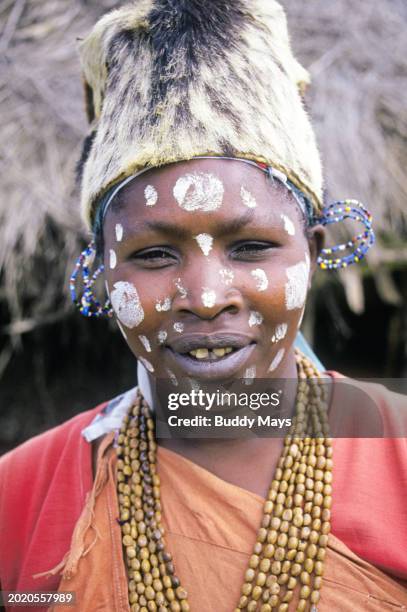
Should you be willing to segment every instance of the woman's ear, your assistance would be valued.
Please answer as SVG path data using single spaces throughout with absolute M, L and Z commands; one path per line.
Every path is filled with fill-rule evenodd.
M 319 224 L 307 229 L 307 236 L 309 248 L 310 256 L 310 283 L 317 266 L 317 258 L 324 246 L 326 237 L 326 231 L 325 227 Z

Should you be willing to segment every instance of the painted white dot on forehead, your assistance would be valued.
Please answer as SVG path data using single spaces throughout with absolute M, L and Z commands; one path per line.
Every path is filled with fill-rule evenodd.
M 310 267 L 310 262 L 308 254 L 305 254 L 305 261 L 302 261 L 295 265 L 287 268 L 286 272 L 288 279 L 285 286 L 285 301 L 287 310 L 291 310 L 303 307 L 306 300 Z
M 147 352 L 151 352 L 151 347 L 150 343 L 148 339 L 145 335 L 140 335 L 138 336 L 141 343 L 142 343 L 144 347 Z
M 216 301 L 216 295 L 215 291 L 204 287 L 201 296 L 204 307 L 211 308 L 215 305 Z
M 272 342 L 275 343 L 283 339 L 286 335 L 288 329 L 288 325 L 285 323 L 283 323 L 276 326 L 275 331 L 271 339 Z
M 258 205 L 257 204 L 255 197 L 243 186 L 242 185 L 240 192 L 241 197 L 244 205 L 250 208 L 254 208 Z
M 210 173 L 191 173 L 178 178 L 174 187 L 173 192 L 174 197 L 180 207 L 187 211 L 198 211 L 209 212 L 218 209 L 221 205 L 223 200 L 224 188 L 222 181 L 217 177 Z
M 285 232 L 286 231 L 289 235 L 294 236 L 295 234 L 295 227 L 293 221 L 286 215 L 285 214 L 281 214 L 281 219 L 283 220 Z
M 115 226 L 115 233 L 117 242 L 121 242 L 123 238 L 123 226 L 119 223 L 118 222 Z
M 263 320 L 263 318 L 262 314 L 257 311 L 250 311 L 249 320 L 248 322 L 250 327 L 256 326 L 261 324 Z
M 157 300 L 155 307 L 158 312 L 165 311 L 169 311 L 171 308 L 171 299 L 168 297 L 161 301 L 159 300 Z
M 182 298 L 186 298 L 188 294 L 187 290 L 186 289 L 182 284 L 181 278 L 176 278 L 174 281 L 174 283 L 181 297 Z
M 229 285 L 233 283 L 234 277 L 234 273 L 232 270 L 225 268 L 219 270 L 219 275 L 220 273 L 221 278 L 225 285 Z
M 210 251 L 212 250 L 213 241 L 213 237 L 208 234 L 204 233 L 203 233 L 196 236 L 195 237 L 195 238 L 199 246 L 203 252 L 205 256 L 208 256 Z
M 158 194 L 155 188 L 151 185 L 147 185 L 144 190 L 144 194 L 146 199 L 146 206 L 154 206 L 157 202 L 158 198 Z
M 272 371 L 276 369 L 280 364 L 283 358 L 285 351 L 285 349 L 280 349 L 272 361 L 269 367 L 268 371 Z
M 251 271 L 251 275 L 255 278 L 258 291 L 265 291 L 268 287 L 269 282 L 265 272 L 263 269 L 258 268 L 256 269 Z
M 115 251 L 112 249 L 110 249 L 109 254 L 109 265 L 110 269 L 114 269 L 115 268 L 117 263 L 117 259 Z
M 111 303 L 116 315 L 122 324 L 131 329 L 139 325 L 144 320 L 144 311 L 140 302 L 137 291 L 134 285 L 128 282 L 120 281 L 114 284 L 114 288 L 111 292 L 110 297 Z
M 154 368 L 152 364 L 146 359 L 143 357 L 138 357 L 138 359 L 144 366 L 148 371 L 152 373 L 154 372 Z

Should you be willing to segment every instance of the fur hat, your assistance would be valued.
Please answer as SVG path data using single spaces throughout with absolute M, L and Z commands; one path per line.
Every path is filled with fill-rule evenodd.
M 146 167 L 154 167 L 203 155 L 226 155 L 264 162 L 285 173 L 290 180 L 309 197 L 316 209 L 321 209 L 322 180 L 321 164 L 312 127 L 302 103 L 300 91 L 309 81 L 307 71 L 295 60 L 290 47 L 284 11 L 275 0 L 137 0 L 105 15 L 79 46 L 84 78 L 88 114 L 93 136 L 82 176 L 82 214 L 89 228 L 92 224 L 97 201 L 112 185 Z

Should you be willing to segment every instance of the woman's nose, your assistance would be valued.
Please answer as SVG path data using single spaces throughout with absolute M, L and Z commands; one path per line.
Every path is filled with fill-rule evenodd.
M 213 257 L 200 262 L 195 266 L 188 266 L 188 270 L 180 280 L 183 291 L 178 291 L 176 297 L 173 301 L 173 308 L 174 312 L 185 315 L 190 314 L 203 319 L 212 319 L 225 313 L 236 314 L 244 307 L 242 293 L 236 288 L 233 272 Z

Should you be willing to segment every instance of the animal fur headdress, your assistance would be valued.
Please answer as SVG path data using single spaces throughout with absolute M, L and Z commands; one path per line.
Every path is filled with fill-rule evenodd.
M 91 227 L 98 199 L 110 187 L 122 179 L 146 167 L 154 167 L 203 155 L 224 155 L 262 161 L 285 173 L 291 181 L 309 197 L 318 210 L 321 206 L 321 164 L 313 132 L 299 93 L 308 81 L 308 74 L 292 55 L 284 11 L 275 0 L 136 0 L 104 16 L 79 47 L 84 76 L 88 115 L 94 136 L 82 176 L 82 209 L 85 222 Z

